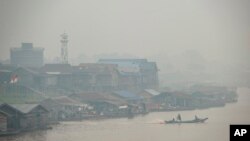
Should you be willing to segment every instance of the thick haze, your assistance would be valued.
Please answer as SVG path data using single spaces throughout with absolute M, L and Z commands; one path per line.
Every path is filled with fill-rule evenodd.
M 68 33 L 69 37 L 69 57 L 71 63 L 87 62 L 94 61 L 100 57 L 130 57 L 147 58 L 151 61 L 156 61 L 160 70 L 160 74 L 165 78 L 161 81 L 167 82 L 170 79 L 184 79 L 189 80 L 189 77 L 205 80 L 211 76 L 225 82 L 232 80 L 244 85 L 250 84 L 250 20 L 250 1 L 246 0 L 156 0 L 50 0 L 0 0 L 0 59 L 4 60 L 9 58 L 9 49 L 12 47 L 19 47 L 22 42 L 32 42 L 36 46 L 45 48 L 45 59 L 52 60 L 60 55 L 60 36 L 64 31 Z M 175 78 L 170 78 L 174 74 Z M 195 72 L 195 76 L 191 75 Z

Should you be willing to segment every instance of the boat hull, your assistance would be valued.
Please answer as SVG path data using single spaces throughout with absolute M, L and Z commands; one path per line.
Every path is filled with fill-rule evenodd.
M 197 119 L 184 121 L 176 121 L 172 120 L 168 121 L 165 121 L 165 124 L 175 124 L 188 123 L 203 123 L 209 118 L 205 118 L 201 119 Z

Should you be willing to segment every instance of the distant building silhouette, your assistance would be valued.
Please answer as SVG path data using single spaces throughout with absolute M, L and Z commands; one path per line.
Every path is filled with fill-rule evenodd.
M 150 62 L 146 59 L 101 59 L 97 62 L 99 63 L 108 64 L 114 64 L 118 65 L 117 71 L 119 72 L 119 89 L 132 89 L 136 90 L 149 89 L 158 89 L 159 85 L 158 76 L 158 70 L 156 62 Z
M 22 43 L 22 44 L 21 48 L 11 48 L 10 51 L 10 55 L 11 65 L 19 66 L 30 67 L 41 67 L 43 64 L 44 52 L 44 48 L 34 48 L 32 43 Z

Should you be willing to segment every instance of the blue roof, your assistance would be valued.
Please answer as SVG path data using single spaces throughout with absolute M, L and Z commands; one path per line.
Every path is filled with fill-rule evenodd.
M 115 94 L 126 99 L 131 100 L 140 100 L 141 98 L 141 97 L 133 93 L 126 91 L 117 91 L 113 93 Z

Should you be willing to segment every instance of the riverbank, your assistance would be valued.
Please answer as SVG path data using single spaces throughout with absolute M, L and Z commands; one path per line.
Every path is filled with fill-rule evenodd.
M 237 102 L 238 97 L 235 91 L 232 90 L 225 87 L 213 87 L 197 86 L 191 89 L 191 87 L 188 91 L 176 92 L 178 91 L 163 92 L 149 99 L 129 100 L 127 101 L 119 99 L 102 99 L 93 99 L 93 95 L 98 96 L 96 93 L 91 93 L 89 98 L 86 102 L 86 94 L 75 94 L 68 96 L 63 96 L 52 99 L 51 97 L 39 103 L 31 104 L 9 104 L 5 103 L 1 104 L 0 108 L 3 112 L 3 124 L 6 132 L 2 134 L 8 134 L 9 128 L 10 126 L 17 131 L 21 130 L 22 133 L 24 129 L 28 131 L 37 128 L 41 126 L 54 124 L 60 122 L 74 121 L 95 120 L 126 118 L 133 118 L 141 115 L 145 115 L 152 112 L 163 112 L 186 111 L 201 109 L 205 109 L 213 107 L 223 107 L 228 103 Z M 13 133 L 9 132 L 10 136 Z
M 52 130 L 29 132 L 12 136 L 0 137 L 0 140 L 7 141 L 11 140 L 20 141 L 32 141 L 36 140 L 41 141 L 53 141 L 57 140 L 62 141 L 83 141 L 81 140 L 90 141 L 98 141 L 96 140 L 109 141 L 113 140 L 118 141 L 139 141 L 137 140 L 150 141 L 154 140 L 161 141 L 169 140 L 176 141 L 180 140 L 205 141 L 229 141 L 229 124 L 246 124 L 250 123 L 250 106 L 249 102 L 250 98 L 250 90 L 248 91 L 242 89 L 238 92 L 239 96 L 238 102 L 227 104 L 223 107 L 215 108 L 201 109 L 182 111 L 160 112 L 152 112 L 143 116 L 136 116 L 136 118 L 129 119 L 125 118 L 112 119 L 108 120 L 90 120 L 66 122 L 61 122 L 60 124 L 54 125 Z M 195 124 L 169 125 L 161 124 L 162 121 L 171 119 L 179 113 L 181 114 L 183 119 L 193 119 L 195 115 L 202 117 L 207 117 L 210 119 L 203 124 Z

